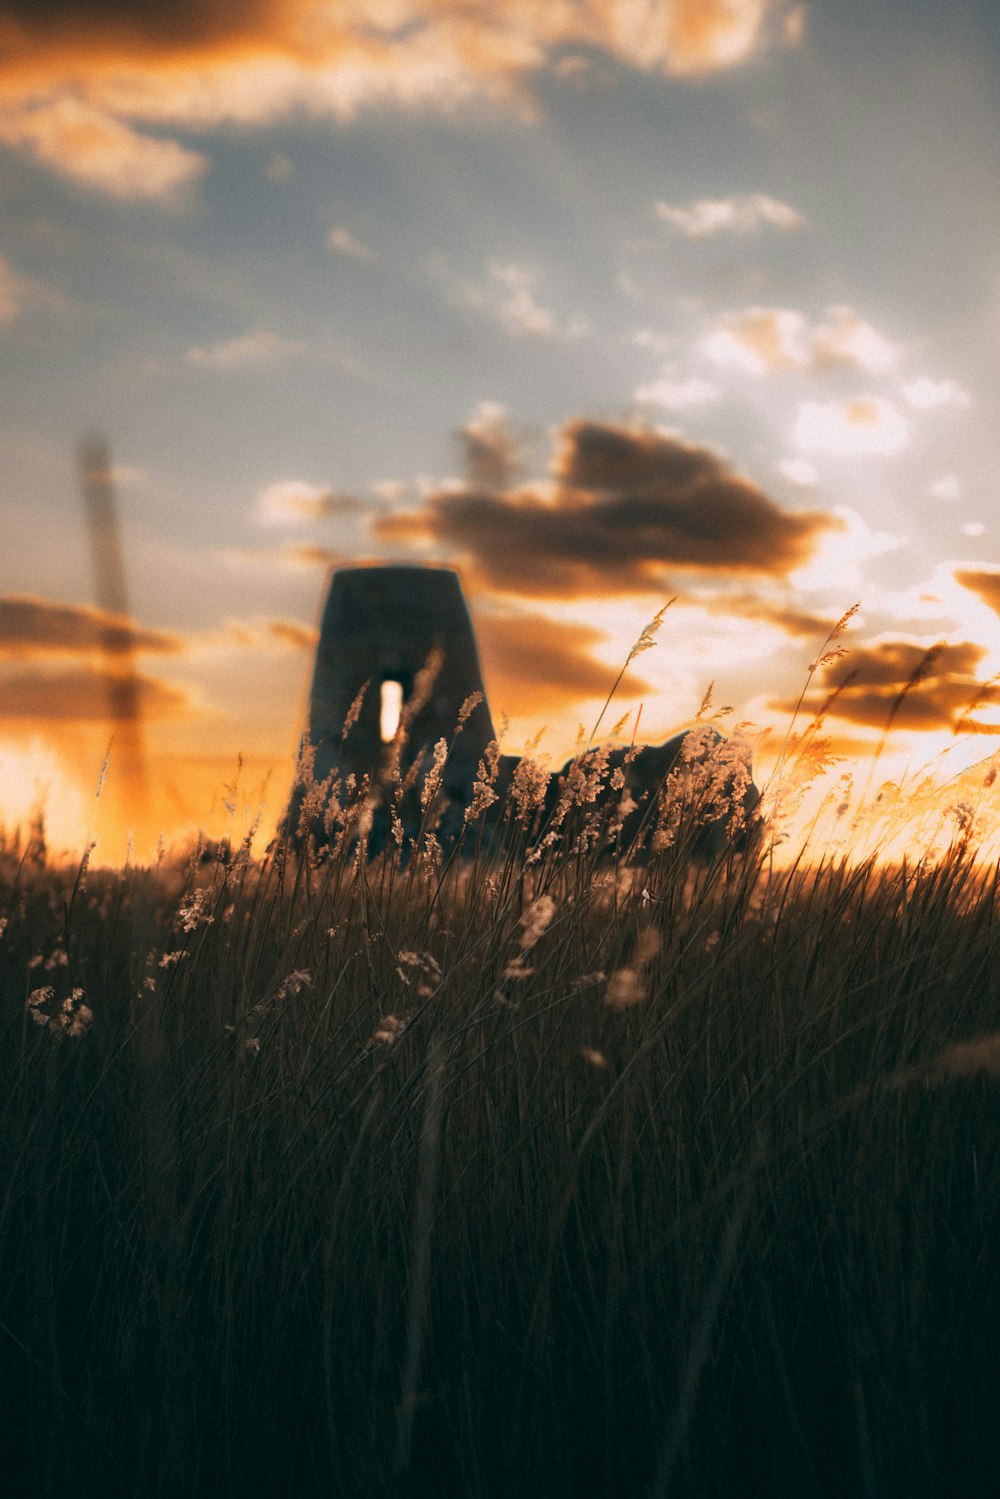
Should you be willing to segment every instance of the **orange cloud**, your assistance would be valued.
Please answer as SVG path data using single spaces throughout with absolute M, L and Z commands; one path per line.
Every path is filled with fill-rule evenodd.
M 137 627 L 128 618 L 85 605 L 60 604 L 29 596 L 0 596 L 0 654 L 17 656 L 54 653 L 101 652 L 124 655 L 135 650 L 175 654 L 183 648 L 180 638 L 170 633 Z
M 109 714 L 108 705 L 120 680 L 108 671 L 83 664 L 71 667 L 5 674 L 0 679 L 0 686 L 5 718 L 12 720 L 50 721 L 85 723 L 107 722 Z M 144 719 L 175 717 L 189 710 L 189 699 L 179 689 L 147 675 L 138 675 L 135 679 L 138 713 Z
M 315 648 L 318 638 L 317 630 L 292 620 L 275 619 L 268 622 L 268 628 L 272 636 L 281 644 L 293 650 L 310 651 Z
M 956 569 L 953 574 L 955 581 L 978 596 L 982 602 L 1000 615 L 1000 568 L 978 568 L 976 569 Z
M 604 639 L 601 630 L 560 622 L 538 613 L 507 615 L 476 611 L 476 631 L 490 699 L 495 706 L 523 718 L 535 715 L 552 716 L 575 704 L 580 698 L 604 696 L 611 688 L 617 671 L 594 659 L 587 649 Z M 635 697 L 652 690 L 646 680 L 627 672 L 619 685 L 620 695 Z
M 911 640 L 890 639 L 852 648 L 846 656 L 819 668 L 816 691 L 802 704 L 808 714 L 821 711 L 832 693 L 837 693 L 828 710 L 833 717 L 878 729 L 899 728 L 997 733 L 997 724 L 980 722 L 968 716 L 978 707 L 1000 703 L 1000 684 L 980 681 L 977 672 L 986 648 L 969 641 L 928 646 Z M 773 705 L 781 711 L 794 711 L 795 704 L 791 699 Z
M 545 4 L 508 0 L 472 7 L 464 0 L 344 0 L 333 7 L 320 0 L 255 0 L 235 6 L 216 0 L 184 0 L 166 5 L 144 0 L 125 6 L 118 0 L 0 0 L 0 140 L 89 186 L 116 196 L 169 199 L 205 169 L 204 157 L 175 141 L 141 134 L 135 124 L 210 128 L 224 122 L 260 124 L 299 109 L 346 120 L 371 103 L 450 108 L 484 95 L 534 108 L 525 91 L 533 74 L 557 65 L 567 46 L 594 48 L 627 67 L 668 75 L 699 76 L 734 67 L 772 44 L 787 45 L 788 0 L 546 0 Z
M 183 189 L 199 178 L 208 167 L 207 157 L 172 140 L 140 134 L 125 121 L 77 98 L 65 96 L 0 112 L 0 143 L 28 151 L 39 163 L 111 197 L 123 199 L 147 199 L 167 202 L 177 199 Z
M 513 593 L 554 597 L 638 593 L 662 588 L 666 569 L 783 575 L 810 560 L 820 535 L 841 525 L 830 513 L 784 511 L 752 482 L 733 473 L 716 454 L 653 431 L 580 420 L 565 427 L 555 461 L 555 485 L 499 491 L 470 487 L 429 494 L 422 509 L 373 518 L 372 530 L 389 541 L 434 541 L 458 553 L 481 584 Z
M 733 615 L 775 626 L 793 638 L 823 640 L 831 630 L 835 622 L 834 618 L 818 614 L 791 604 L 778 603 L 763 599 L 753 594 L 718 594 L 711 598 L 695 600 L 699 605 L 714 615 Z

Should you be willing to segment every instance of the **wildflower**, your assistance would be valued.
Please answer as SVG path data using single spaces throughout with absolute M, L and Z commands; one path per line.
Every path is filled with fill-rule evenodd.
M 50 1025 L 52 1029 L 63 1035 L 77 1040 L 88 1032 L 93 1020 L 93 1012 L 85 1002 L 85 991 L 80 988 L 74 988 L 69 996 L 63 1003 L 59 1012 L 51 1018 Z
M 403 825 L 395 805 L 390 808 L 391 835 L 397 849 L 402 849 L 405 834 Z
M 543 763 L 528 756 L 524 756 L 519 760 L 514 772 L 511 788 L 511 793 L 517 807 L 519 816 L 526 825 L 533 813 L 544 805 L 549 782 L 549 774 Z
M 633 962 L 640 967 L 648 965 L 659 952 L 662 945 L 662 939 L 658 930 L 652 926 L 646 926 L 639 932 Z
M 647 926 L 639 930 L 631 962 L 612 972 L 605 995 L 605 1002 L 611 1009 L 620 1010 L 648 1000 L 649 991 L 644 979 L 646 969 L 660 951 L 662 940 L 659 932 L 654 926 Z
M 494 739 L 486 747 L 484 756 L 479 762 L 473 786 L 473 797 L 464 814 L 464 823 L 467 824 L 477 818 L 498 799 L 494 788 L 499 770 L 500 750 L 499 740 Z
M 521 948 L 525 951 L 534 946 L 550 924 L 557 908 L 554 899 L 548 895 L 540 895 L 524 914 L 520 922 L 521 932 L 519 939 Z
M 671 599 L 656 614 L 650 622 L 646 625 L 630 651 L 629 660 L 633 659 L 636 655 L 654 647 L 656 643 L 655 638 L 662 624 L 667 611 L 675 600 Z
M 645 1001 L 648 997 L 648 991 L 638 970 L 630 965 L 616 970 L 611 975 L 605 997 L 605 1003 L 612 1009 L 621 1010 Z
M 436 743 L 434 748 L 432 762 L 422 785 L 420 795 L 421 808 L 425 811 L 437 794 L 439 789 L 448 752 L 447 740 L 442 736 Z
M 597 1069 L 605 1069 L 608 1065 L 606 1056 L 599 1050 L 589 1047 L 582 1047 L 581 1054 L 588 1063 Z
M 392 1013 L 383 1017 L 379 1022 L 369 1044 L 378 1043 L 393 1044 L 405 1030 L 408 1023 L 404 1017 Z
M 54 997 L 54 990 L 50 987 L 41 987 L 32 991 L 26 1002 L 26 1009 L 34 1023 L 43 1026 L 47 1025 L 49 1018 L 44 1012 L 44 1008 Z
M 370 676 L 362 685 L 352 702 L 345 717 L 341 733 L 342 740 L 347 738 L 350 731 L 359 718 L 364 698 L 371 681 Z
M 182 959 L 189 955 L 189 951 L 181 949 L 168 953 L 163 954 L 159 961 L 159 967 L 165 969 L 177 964 Z
M 213 924 L 214 916 L 206 914 L 205 908 L 209 898 L 209 890 L 205 887 L 191 890 L 182 902 L 178 912 L 178 917 L 181 928 L 186 932 L 192 932 L 201 924 Z
M 297 996 L 305 988 L 311 986 L 312 982 L 311 972 L 307 970 L 295 970 L 288 974 L 279 986 L 275 995 L 275 1002 L 280 1001 Z
M 440 984 L 443 976 L 440 965 L 430 952 L 401 951 L 398 955 L 396 974 L 407 987 L 414 986 L 419 998 L 429 998 Z M 413 970 L 412 974 L 407 970 Z
M 506 979 L 523 980 L 531 976 L 535 970 L 531 965 L 525 963 L 522 958 L 518 957 L 508 962 L 503 971 L 503 977 Z
M 456 734 L 463 728 L 467 720 L 476 707 L 483 701 L 483 693 L 477 690 L 467 696 L 461 705 L 456 726 Z

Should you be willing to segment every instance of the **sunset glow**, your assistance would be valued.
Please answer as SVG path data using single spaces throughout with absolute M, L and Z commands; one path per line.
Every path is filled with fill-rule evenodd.
M 255 822 L 269 838 L 285 803 L 301 732 L 326 581 L 332 567 L 413 561 L 457 568 L 473 615 L 491 710 L 514 754 L 538 733 L 555 766 L 589 733 L 645 624 L 672 598 L 654 649 L 631 660 L 601 730 L 624 718 L 655 743 L 702 710 L 748 726 L 761 779 L 782 765 L 781 745 L 821 714 L 830 757 L 810 797 L 850 772 L 853 791 L 930 776 L 942 789 L 920 830 L 881 836 L 883 851 L 931 846 L 1000 746 L 1000 561 L 995 510 L 1000 214 L 999 20 L 986 0 L 934 14 L 863 0 L 587 0 L 581 3 L 269 0 L 247 7 L 62 4 L 0 0 L 0 359 L 5 397 L 0 434 L 0 826 L 24 829 L 41 803 L 51 844 L 120 859 L 132 834 L 137 852 Z M 77 455 L 89 433 L 104 436 L 121 574 L 109 593 Z M 383 687 L 383 739 L 399 716 Z M 846 812 L 822 836 L 842 840 Z M 798 829 L 820 814 L 804 799 Z

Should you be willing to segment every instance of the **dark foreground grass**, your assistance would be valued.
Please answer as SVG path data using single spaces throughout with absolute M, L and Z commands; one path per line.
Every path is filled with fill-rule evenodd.
M 764 856 L 729 856 L 693 866 L 680 840 L 635 870 L 553 845 L 528 869 L 517 846 L 506 862 L 377 861 L 268 859 L 86 875 L 8 858 L 2 868 L 0 1095 L 0 1484 L 5 1495 L 170 1499 L 395 1495 L 513 1499 L 543 1496 L 960 1496 L 994 1493 L 1000 1464 L 1000 1039 L 1000 937 L 995 876 L 977 871 L 963 842 L 933 867 L 828 866 L 767 875 Z

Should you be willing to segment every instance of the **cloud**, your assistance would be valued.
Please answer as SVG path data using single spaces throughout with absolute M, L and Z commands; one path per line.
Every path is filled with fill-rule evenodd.
M 660 590 L 668 569 L 783 575 L 809 561 L 822 534 L 843 524 L 827 512 L 785 512 L 752 482 L 733 473 L 715 453 L 650 430 L 579 420 L 564 427 L 554 466 L 554 483 L 495 492 L 468 486 L 432 492 L 422 508 L 374 518 L 371 527 L 381 539 L 399 542 L 429 541 L 460 555 L 484 585 L 519 594 L 570 597 Z
M 363 508 L 357 499 L 337 494 L 332 488 L 312 484 L 306 481 L 292 479 L 276 482 L 263 489 L 258 496 L 256 520 L 259 524 L 270 526 L 287 525 L 357 512 Z
M 830 455 L 835 457 L 890 456 L 900 451 L 909 439 L 910 425 L 894 401 L 878 396 L 860 396 L 852 399 L 821 402 L 811 400 L 800 403 L 791 440 L 801 453 Z
M 681 207 L 661 201 L 656 204 L 656 212 L 660 219 L 686 237 L 694 240 L 711 239 L 723 234 L 745 236 L 766 227 L 788 232 L 805 228 L 805 220 L 788 204 L 762 193 L 743 193 L 720 199 L 700 199 Z
M 969 408 L 972 399 L 969 393 L 951 379 L 935 381 L 925 377 L 921 377 L 903 387 L 903 393 L 909 404 L 919 410 L 931 410 L 949 406 L 961 409 Z
M 460 304 L 489 315 L 514 338 L 532 340 L 576 339 L 589 332 L 586 322 L 578 317 L 562 320 L 552 310 L 540 303 L 536 295 L 537 273 L 531 268 L 523 265 L 494 261 L 489 264 L 485 281 L 477 284 L 464 284 L 455 290 L 454 299 Z
M 814 328 L 810 335 L 812 359 L 817 366 L 847 365 L 871 372 L 880 372 L 889 368 L 897 359 L 900 350 L 849 306 L 835 305 L 825 309 L 825 321 Z
M 780 473 L 792 483 L 800 487 L 808 488 L 816 485 L 819 475 L 814 465 L 804 459 L 789 458 L 780 461 L 777 466 Z
M 812 325 L 801 312 L 785 308 L 751 307 L 725 315 L 702 341 L 702 352 L 717 365 L 759 375 L 785 370 L 801 370 L 848 366 L 876 373 L 887 369 L 898 357 L 898 349 L 848 306 L 838 305 L 826 308 L 823 322 Z
M 290 566 L 300 568 L 320 567 L 326 569 L 343 565 L 361 565 L 369 559 L 361 557 L 352 557 L 327 547 L 306 543 L 286 545 L 281 551 L 281 559 Z M 273 565 L 273 556 L 267 555 L 264 560 Z
M 318 633 L 316 629 L 291 620 L 275 619 L 268 621 L 268 628 L 271 634 L 281 645 L 296 651 L 314 651 L 318 638 Z
M 458 433 L 469 487 L 484 489 L 502 489 L 513 481 L 519 466 L 518 445 L 508 426 L 506 408 L 498 402 L 484 400 L 479 402 L 468 422 Z
M 952 575 L 957 583 L 974 594 L 991 609 L 1000 615 L 1000 567 L 981 567 L 979 568 L 962 568 L 954 569 Z
M 327 241 L 329 248 L 338 255 L 362 262 L 375 262 L 378 257 L 374 251 L 344 226 L 336 226 L 329 231 Z
M 41 104 L 27 104 L 0 110 L 0 143 L 25 151 L 40 164 L 114 199 L 125 200 L 148 200 L 171 204 L 204 173 L 209 163 L 205 156 L 170 139 L 141 134 L 114 114 L 65 94 Z
M 545 4 L 500 0 L 488 6 L 453 0 L 260 0 L 228 6 L 220 0 L 136 0 L 0 0 L 0 140 L 82 185 L 115 197 L 170 202 L 205 171 L 206 157 L 173 139 L 142 133 L 135 125 L 206 131 L 233 124 L 253 128 L 298 114 L 347 122 L 369 107 L 425 108 L 447 113 L 485 100 L 531 118 L 540 110 L 532 82 L 545 71 L 557 72 L 569 49 L 578 47 L 647 74 L 696 78 L 735 68 L 772 47 L 794 45 L 787 0 L 546 0 Z
M 680 377 L 665 370 L 660 378 L 648 384 L 639 386 L 634 393 L 634 399 L 639 403 L 659 406 L 668 411 L 683 411 L 701 405 L 710 404 L 719 398 L 719 389 L 704 378 L 697 376 Z
M 0 598 L 0 655 L 10 656 L 102 652 L 124 655 L 133 650 L 175 654 L 183 648 L 180 638 L 174 634 L 137 627 L 127 618 L 84 605 L 59 604 L 35 597 L 14 595 Z
M 775 626 L 793 639 L 813 639 L 820 642 L 828 635 L 836 621 L 832 616 L 815 612 L 795 605 L 766 599 L 755 593 L 728 594 L 721 593 L 708 598 L 698 598 L 697 603 L 712 615 L 734 615 L 754 621 Z
M 576 704 L 582 698 L 606 696 L 618 671 L 595 659 L 588 648 L 606 639 L 599 629 L 557 621 L 538 613 L 504 615 L 481 610 L 476 615 L 477 640 L 491 699 L 495 706 L 521 718 L 539 715 L 554 715 Z M 628 671 L 619 684 L 618 695 L 635 697 L 652 691 L 649 683 Z
M 109 715 L 108 704 L 121 680 L 109 671 L 82 664 L 78 666 L 9 674 L 0 677 L 0 690 L 6 718 L 45 721 L 105 722 Z M 144 719 L 175 717 L 187 711 L 190 705 L 188 697 L 179 689 L 147 675 L 139 675 L 134 679 L 139 716 Z
M 752 307 L 738 313 L 728 315 L 701 341 L 702 352 L 716 365 L 756 375 L 782 370 L 807 368 L 811 358 L 808 337 L 808 324 L 802 314 L 788 309 Z
M 221 372 L 250 370 L 281 366 L 304 356 L 309 348 L 303 341 L 285 338 L 266 330 L 259 330 L 211 345 L 191 347 L 185 355 L 188 362 L 198 367 Z
M 819 712 L 832 691 L 840 690 L 829 710 L 832 716 L 881 730 L 891 722 L 894 727 L 922 730 L 958 730 L 997 733 L 997 726 L 965 717 L 976 707 L 1000 702 L 1000 686 L 979 680 L 977 673 L 986 648 L 970 641 L 926 643 L 910 639 L 890 638 L 851 648 L 847 656 L 818 669 L 816 689 L 803 704 L 806 713 Z M 792 711 L 794 704 L 791 699 L 775 705 L 782 711 Z

